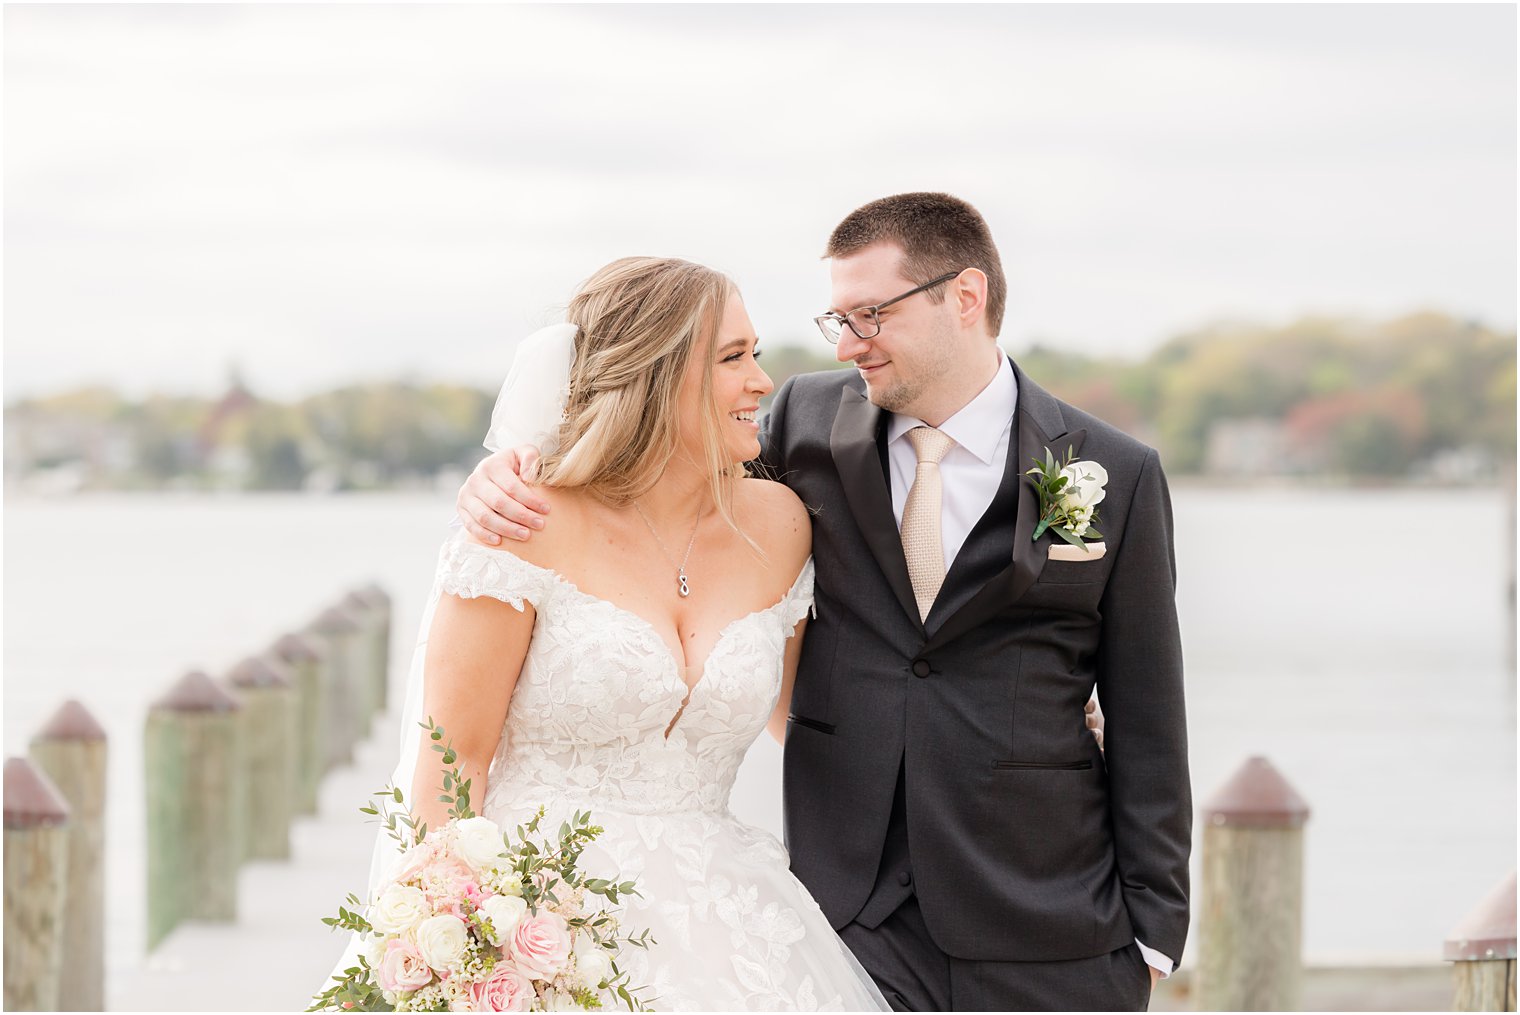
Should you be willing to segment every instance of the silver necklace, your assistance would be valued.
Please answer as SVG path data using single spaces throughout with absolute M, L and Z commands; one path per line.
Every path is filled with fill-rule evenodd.
M 686 570 L 700 523 L 701 511 L 699 506 L 697 517 L 685 555 L 677 568 L 678 592 L 681 598 L 689 597 L 691 591 Z M 637 502 L 633 502 L 633 505 L 655 539 L 662 553 L 672 565 L 676 563 L 649 518 Z

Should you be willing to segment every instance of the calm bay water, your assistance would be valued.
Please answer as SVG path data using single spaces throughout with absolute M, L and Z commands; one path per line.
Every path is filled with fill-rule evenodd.
M 1514 865 L 1516 844 L 1516 685 L 1506 663 L 1505 511 L 1497 491 L 1462 492 L 1460 530 L 1449 525 L 1452 494 L 1426 491 L 1225 490 L 1179 487 L 1174 496 L 1195 800 L 1201 803 L 1251 754 L 1266 754 L 1314 807 L 1307 834 L 1306 951 L 1310 961 L 1435 961 L 1445 933 Z M 28 737 L 66 697 L 78 697 L 104 722 L 111 738 L 108 962 L 117 971 L 142 960 L 144 847 L 141 728 L 148 704 L 193 665 L 217 674 L 309 618 L 354 585 L 377 580 L 395 597 L 397 670 L 403 670 L 453 498 L 389 494 L 323 498 L 284 496 L 96 496 L 63 500 L 6 500 L 4 515 L 4 731 L 7 755 L 23 754 Z M 746 760 L 734 801 L 739 815 L 780 833 L 779 749 L 765 737 Z M 359 881 L 369 858 L 355 857 Z

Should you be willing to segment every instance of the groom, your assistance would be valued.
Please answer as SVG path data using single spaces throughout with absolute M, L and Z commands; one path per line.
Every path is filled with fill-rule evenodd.
M 981 215 L 950 195 L 919 193 L 885 197 L 852 212 L 830 237 L 832 307 L 817 323 L 855 370 L 795 376 L 774 397 L 764 438 L 764 465 L 814 510 L 817 618 L 809 624 L 795 685 L 784 756 L 786 838 L 795 872 L 896 1009 L 912 1010 L 1145 1009 L 1153 982 L 1180 958 L 1187 928 L 1191 810 L 1169 495 L 1155 451 L 1038 388 L 996 345 L 1007 296 L 999 255 Z M 1085 549 L 1072 546 L 1046 526 L 1037 538 L 1041 495 L 1023 471 L 1047 452 L 1096 463 L 1107 478 Z M 460 509 L 472 531 L 516 535 L 520 528 L 484 505 L 501 502 L 500 461 L 485 460 L 460 493 Z M 1086 734 L 1081 709 L 1095 687 L 1106 715 L 1105 755 Z M 527 521 L 516 503 L 502 509 Z

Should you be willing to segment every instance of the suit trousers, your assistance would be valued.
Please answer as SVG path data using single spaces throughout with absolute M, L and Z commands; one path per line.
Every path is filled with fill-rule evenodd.
M 899 908 L 873 929 L 852 921 L 839 934 L 876 982 L 890 1005 L 898 1011 L 1147 1011 L 1150 994 L 1150 971 L 1135 943 L 1096 957 L 1062 961 L 1029 962 L 960 960 L 946 955 L 932 942 L 915 898 L 910 896 Z

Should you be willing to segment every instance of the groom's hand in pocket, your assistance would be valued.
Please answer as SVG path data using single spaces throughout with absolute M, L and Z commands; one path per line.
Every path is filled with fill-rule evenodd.
M 1104 717 L 1096 696 L 1092 696 L 1084 707 L 1086 727 L 1090 730 L 1101 751 L 1103 747 Z
M 492 545 L 498 545 L 503 537 L 524 541 L 529 538 L 531 530 L 543 528 L 549 505 L 531 491 L 527 481 L 537 477 L 540 454 L 538 449 L 530 444 L 493 453 L 478 463 L 459 491 L 456 500 L 456 510 L 466 530 L 477 539 Z

